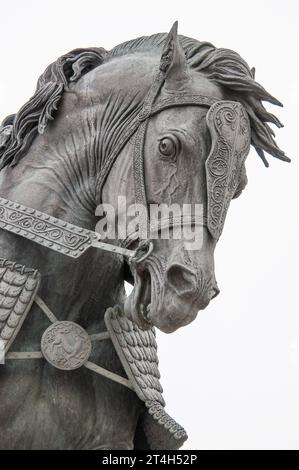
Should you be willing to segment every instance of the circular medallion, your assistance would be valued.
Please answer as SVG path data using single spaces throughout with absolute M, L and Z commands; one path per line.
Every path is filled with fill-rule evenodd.
M 41 341 L 41 350 L 45 358 L 50 364 L 59 369 L 66 370 L 72 370 L 81 367 L 88 359 L 90 355 L 92 346 L 91 341 L 86 331 L 76 323 L 68 321 L 60 321 L 54 323 L 44 331 Z

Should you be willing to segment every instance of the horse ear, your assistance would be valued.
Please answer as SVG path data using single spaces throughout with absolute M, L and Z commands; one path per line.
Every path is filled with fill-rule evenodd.
M 173 88 L 177 89 L 182 87 L 190 78 L 188 71 L 188 67 L 186 59 L 185 54 L 179 40 L 178 35 L 178 22 L 176 21 L 173 25 L 165 40 L 160 62 L 160 70 L 165 73 L 166 77 L 167 88 Z

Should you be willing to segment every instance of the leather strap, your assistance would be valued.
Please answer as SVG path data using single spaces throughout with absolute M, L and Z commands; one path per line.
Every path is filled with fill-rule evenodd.
M 148 120 L 144 120 L 141 124 L 136 132 L 134 144 L 133 163 L 134 192 L 135 198 L 135 204 L 139 204 L 147 208 L 147 201 L 145 184 L 144 169 L 144 157 L 143 159 L 145 138 L 147 128 Z
M 185 225 L 198 226 L 207 227 L 207 218 L 205 215 L 201 216 L 183 214 L 178 216 L 164 218 L 156 220 L 157 219 L 151 219 L 148 229 L 149 229 L 149 238 L 154 238 L 154 236 L 160 231 L 167 228 L 183 227 Z M 122 242 L 122 246 L 129 247 L 131 244 L 139 239 L 139 232 L 140 231 L 136 230 L 129 233 L 125 240 Z
M 33 351 L 29 351 L 27 352 L 9 352 L 5 355 L 5 359 L 10 360 L 16 360 L 35 359 L 41 359 L 43 358 L 43 354 L 39 351 L 37 352 Z
M 141 122 L 135 135 L 133 158 L 133 170 L 134 188 L 135 204 L 142 205 L 148 211 L 144 165 L 144 151 L 147 127 L 150 117 L 170 107 L 192 105 L 209 107 L 218 101 L 214 98 L 201 95 L 187 93 L 172 95 L 160 100 L 155 105 L 154 101 L 160 88 L 158 85 L 161 84 L 161 72 L 159 72 L 157 77 L 149 91 L 144 103 L 143 109 L 139 115 L 139 119 Z M 148 224 L 151 222 L 148 215 L 147 220 Z

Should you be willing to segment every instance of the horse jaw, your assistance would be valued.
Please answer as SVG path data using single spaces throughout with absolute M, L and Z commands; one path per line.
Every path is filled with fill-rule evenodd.
M 127 317 L 137 324 L 140 328 L 145 329 L 149 329 L 152 325 L 148 318 L 152 307 L 152 301 L 154 297 L 152 294 L 152 287 L 151 276 L 148 269 L 139 270 L 133 269 L 134 282 L 134 286 L 131 293 L 126 299 L 124 306 L 124 311 Z

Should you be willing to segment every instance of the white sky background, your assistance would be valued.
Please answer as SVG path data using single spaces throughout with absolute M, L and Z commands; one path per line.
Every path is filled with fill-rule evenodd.
M 256 69 L 256 78 L 267 90 L 284 103 L 285 107 L 274 111 L 285 124 L 285 128 L 276 132 L 279 144 L 293 160 L 291 166 L 269 157 L 270 168 L 266 169 L 253 150 L 247 159 L 249 184 L 241 198 L 232 202 L 223 234 L 216 250 L 216 274 L 221 293 L 193 324 L 171 335 L 158 334 L 160 365 L 168 412 L 184 425 L 190 435 L 185 449 L 299 448 L 299 370 L 298 247 L 298 109 L 299 105 L 298 4 L 297 0 L 205 1 L 155 1 L 44 0 L 2 1 L 0 21 L 0 120 L 18 109 L 33 94 L 37 78 L 49 63 L 73 48 L 91 46 L 102 46 L 108 49 L 121 42 L 140 36 L 169 30 L 174 20 L 179 19 L 179 33 L 236 50 Z

